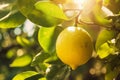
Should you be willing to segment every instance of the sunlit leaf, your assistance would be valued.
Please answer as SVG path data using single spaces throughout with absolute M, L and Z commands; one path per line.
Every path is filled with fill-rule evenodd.
M 105 18 L 109 15 L 106 12 L 107 9 L 106 10 L 103 7 L 96 6 L 95 9 L 93 10 L 93 20 L 96 23 L 100 25 L 110 25 L 112 21 Z M 103 9 L 102 9 L 103 8 Z M 110 14 L 109 14 L 110 15 Z
M 37 10 L 39 10 L 45 14 L 49 16 L 55 17 L 58 18 L 67 20 L 67 18 L 63 12 L 61 8 L 54 4 L 50 2 L 46 2 L 40 1 L 36 3 L 35 6 Z
M 116 52 L 115 51 L 115 49 L 114 48 L 109 46 L 108 43 L 105 43 L 103 44 L 98 48 L 97 53 L 101 59 L 105 58 L 106 57 L 112 53 Z
M 17 57 L 10 65 L 10 67 L 23 67 L 28 65 L 28 63 L 29 65 L 32 59 L 31 56 L 27 55 L 22 55 L 24 56 Z
M 18 13 L 8 15 L 5 19 L 0 19 L 0 28 L 14 28 L 20 25 L 24 22 L 26 18 L 19 12 L 16 12 Z
M 25 71 L 27 72 L 23 72 L 16 75 L 12 80 L 25 80 L 27 78 L 35 75 L 38 74 L 37 72 L 33 71 Z
M 63 20 L 55 18 L 55 17 L 48 15 L 47 15 L 44 13 L 36 9 L 34 5 L 37 1 L 33 0 L 17 0 L 18 6 L 19 9 L 21 13 L 25 16 L 31 21 L 36 24 L 46 27 L 50 27 L 58 24 L 62 22 Z M 47 10 L 46 12 L 48 12 Z
M 12 58 L 15 54 L 16 53 L 16 49 L 14 48 L 9 50 L 8 51 L 6 55 L 6 56 L 8 59 Z
M 46 59 L 51 56 L 49 54 L 42 51 L 36 55 L 33 59 L 33 60 L 31 64 L 33 66 L 40 64 L 38 63 L 43 63 L 45 59 Z
M 95 45 L 96 49 L 97 51 L 99 47 L 106 42 L 113 39 L 115 37 L 116 33 L 116 31 L 112 30 L 103 29 L 103 31 L 102 29 L 98 36 L 96 43 L 96 47 Z
M 24 47 L 27 47 L 32 45 L 34 43 L 29 40 L 21 36 L 17 36 L 16 39 L 19 44 Z
M 40 44 L 44 50 L 45 52 L 52 53 L 55 51 L 55 47 L 56 39 L 59 33 L 61 32 L 62 28 L 60 27 L 51 27 L 47 28 L 45 27 L 41 27 L 38 34 L 38 40 Z
M 41 78 L 38 80 L 48 80 L 45 78 Z
M 45 28 L 44 27 L 41 27 L 38 34 L 38 40 L 40 44 L 42 47 L 46 52 L 49 52 L 49 50 L 53 50 L 54 48 L 51 47 L 54 47 L 54 45 L 51 45 L 51 42 L 53 41 L 53 42 L 56 42 L 52 40 L 52 38 L 54 34 L 55 27 Z M 49 49 L 50 48 L 50 49 Z M 51 48 L 52 48 L 52 49 Z

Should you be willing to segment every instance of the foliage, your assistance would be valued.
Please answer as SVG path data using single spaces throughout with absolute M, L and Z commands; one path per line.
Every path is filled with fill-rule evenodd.
M 84 0 L 84 2 L 77 0 L 78 2 L 74 0 L 61 0 L 57 2 L 56 0 L 1 0 L 0 3 L 0 59 L 0 80 L 56 80 L 85 80 L 89 78 L 91 80 L 108 80 L 119 79 L 120 73 L 120 40 L 120 0 Z M 85 64 L 78 67 L 76 70 L 72 71 L 70 67 L 60 61 L 56 54 L 55 43 L 56 45 L 56 40 L 60 32 L 69 26 L 80 26 L 87 30 L 91 35 L 94 40 L 94 47 L 95 47 L 92 58 Z M 98 36 L 96 37 L 93 36 Z M 73 58 L 74 60 L 74 55 Z

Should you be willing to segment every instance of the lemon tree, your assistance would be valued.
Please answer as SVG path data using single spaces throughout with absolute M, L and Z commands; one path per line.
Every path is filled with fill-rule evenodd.
M 0 80 L 119 80 L 120 78 L 120 7 L 120 0 L 1 0 L 0 3 Z

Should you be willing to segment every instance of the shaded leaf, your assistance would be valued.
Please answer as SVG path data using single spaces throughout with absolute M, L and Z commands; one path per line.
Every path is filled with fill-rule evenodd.
M 35 6 L 37 10 L 39 10 L 45 14 L 49 16 L 50 16 L 62 19 L 68 20 L 64 13 L 63 12 L 61 8 L 51 2 L 46 2 L 40 1 L 36 3 Z
M 46 63 L 53 64 L 57 64 L 58 63 L 59 65 L 60 62 L 57 56 L 55 55 L 53 55 L 51 56 L 44 61 Z M 54 54 L 56 54 L 55 52 Z
M 4 19 L 1 19 L 0 22 L 0 28 L 14 28 L 22 24 L 26 19 L 20 12 L 16 12 L 16 13 L 8 15 L 9 16 Z
M 31 76 L 25 79 L 26 80 L 38 80 L 40 78 L 44 77 L 44 76 L 40 74 L 36 74 L 36 75 Z
M 116 31 L 112 30 L 103 29 L 103 31 L 102 29 L 98 36 L 95 47 L 96 47 L 96 49 L 97 51 L 99 47 L 106 42 L 113 39 L 115 37 L 116 33 Z
M 51 27 L 47 28 L 45 27 L 41 27 L 38 33 L 38 40 L 40 44 L 44 50 L 45 52 L 52 53 L 55 51 L 55 45 L 58 34 L 62 31 L 62 28 L 60 27 Z
M 23 67 L 28 65 L 28 63 L 29 65 L 32 59 L 30 55 L 22 55 L 24 56 L 17 57 L 10 65 L 10 67 Z
M 16 0 L 0 0 L 0 18 L 2 18 L 8 14 L 11 10 L 14 5 L 12 4 L 14 4 Z
M 34 75 L 39 74 L 37 72 L 33 71 L 25 71 L 27 72 L 23 72 L 16 75 L 12 80 L 19 80 L 17 79 L 21 80 L 25 80 L 25 79 Z
M 116 41 L 116 45 L 115 43 L 116 48 L 120 51 L 120 32 L 117 36 Z
M 0 8 L 0 19 L 4 17 L 9 13 L 11 8 L 10 4 L 6 3 L 2 4 L 4 3 L 1 4 L 0 2 L 1 7 L 2 6 L 4 7 Z
M 16 0 L 0 0 L 0 3 L 11 3 L 15 1 Z
M 33 60 L 31 64 L 33 66 L 40 64 L 38 63 L 43 63 L 44 61 L 45 60 L 49 57 L 51 56 L 49 54 L 42 51 L 36 55 L 33 59 Z
M 104 2 L 104 6 L 108 7 L 112 12 L 116 14 L 120 12 L 120 7 L 119 9 L 120 5 L 120 0 L 103 0 Z
M 105 74 L 105 80 L 114 80 L 117 76 L 119 73 L 119 69 L 116 69 L 112 70 Z M 110 66 L 109 65 L 109 67 L 110 67 Z
M 38 63 L 37 67 L 38 65 L 39 67 L 38 68 L 42 74 L 44 72 L 45 73 L 47 68 L 49 65 L 49 64 L 42 62 L 44 63 Z
M 46 76 L 47 80 L 67 80 L 68 76 L 70 75 L 70 71 L 68 67 L 69 66 L 63 65 L 52 65 L 52 66 L 48 68 L 48 71 Z

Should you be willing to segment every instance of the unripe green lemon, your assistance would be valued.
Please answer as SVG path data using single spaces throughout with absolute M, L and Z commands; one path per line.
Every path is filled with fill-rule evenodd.
M 67 64 L 68 65 L 74 70 L 79 66 L 84 64 L 91 58 L 93 50 L 93 46 L 92 39 L 88 32 L 83 29 L 84 28 L 72 26 L 70 27 L 68 27 L 61 32 L 58 37 L 56 43 L 56 49 L 57 55 L 63 63 Z

